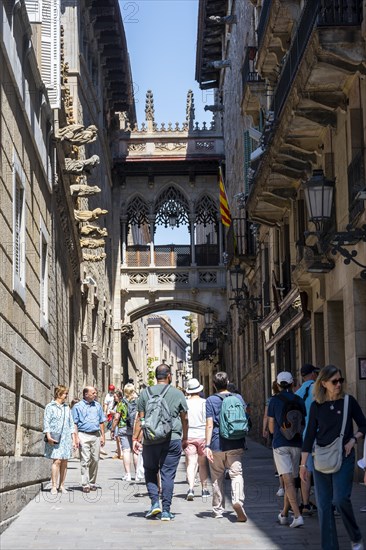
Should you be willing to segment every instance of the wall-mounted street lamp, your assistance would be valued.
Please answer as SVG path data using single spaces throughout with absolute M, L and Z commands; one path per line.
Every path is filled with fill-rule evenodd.
M 326 252 L 330 248 L 331 253 L 335 256 L 338 252 L 345 258 L 344 262 L 347 266 L 352 262 L 363 268 L 360 274 L 361 278 L 366 280 L 366 265 L 356 260 L 357 250 L 347 250 L 346 246 L 353 246 L 361 241 L 366 242 L 366 224 L 359 228 L 355 228 L 347 224 L 346 231 L 336 232 L 330 234 L 324 230 L 325 224 L 330 221 L 332 215 L 335 181 L 327 179 L 324 175 L 322 170 L 314 170 L 311 178 L 303 185 L 309 220 L 314 223 L 316 231 L 312 232 L 305 232 L 305 240 L 308 236 L 315 235 L 318 241 L 317 245 L 324 257 Z M 334 262 L 327 260 L 327 262 L 320 262 L 319 271 L 308 269 L 313 272 L 326 272 L 331 270 L 334 266 Z M 321 265 L 325 266 L 323 270 L 320 269 Z
M 229 271 L 230 275 L 231 289 L 234 295 L 231 299 L 235 302 L 230 306 L 231 310 L 235 306 L 239 309 L 244 310 L 251 320 L 256 321 L 262 320 L 258 314 L 258 304 L 262 303 L 261 295 L 257 297 L 249 294 L 248 288 L 245 284 L 245 271 L 240 268 L 240 265 L 235 265 L 235 267 Z
M 183 362 L 182 360 L 178 360 L 177 363 L 177 372 L 180 376 L 183 372 Z

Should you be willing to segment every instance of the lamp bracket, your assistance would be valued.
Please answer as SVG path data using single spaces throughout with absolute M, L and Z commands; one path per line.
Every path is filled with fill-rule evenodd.
M 331 253 L 335 256 L 338 252 L 344 259 L 344 264 L 348 265 L 352 262 L 362 268 L 360 275 L 362 279 L 366 280 L 366 264 L 361 263 L 357 258 L 357 250 L 348 250 L 345 246 L 353 246 L 361 241 L 366 242 L 366 225 L 364 225 L 360 228 L 355 228 L 347 224 L 346 231 L 336 232 L 331 235 L 320 231 L 312 232 L 304 232 L 305 240 L 308 236 L 315 235 L 318 240 L 317 244 L 321 252 L 325 253 L 327 249 L 331 248 Z

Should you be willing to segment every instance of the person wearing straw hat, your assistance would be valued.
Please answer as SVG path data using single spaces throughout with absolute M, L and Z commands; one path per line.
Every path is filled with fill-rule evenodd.
M 186 456 L 187 478 L 189 486 L 187 494 L 187 501 L 193 501 L 194 495 L 194 489 L 195 475 L 198 465 L 200 478 L 202 489 L 202 497 L 206 497 L 210 496 L 207 486 L 208 474 L 207 461 L 205 453 L 205 437 L 206 415 L 206 400 L 200 397 L 203 387 L 195 377 L 188 381 L 186 393 L 189 398 L 187 401 L 188 409 L 188 436 L 187 443 L 184 450 Z

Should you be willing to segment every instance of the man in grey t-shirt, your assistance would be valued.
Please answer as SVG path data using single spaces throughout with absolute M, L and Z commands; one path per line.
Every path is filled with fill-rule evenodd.
M 182 439 L 186 443 L 188 430 L 187 409 L 186 399 L 181 391 L 169 385 L 164 397 L 172 417 L 172 430 L 167 439 L 160 443 L 143 442 L 143 459 L 147 489 L 151 500 L 151 508 L 146 515 L 148 519 L 159 515 L 162 521 L 169 521 L 175 518 L 170 511 L 173 493 L 174 481 L 182 450 Z M 135 453 L 139 452 L 140 440 L 142 433 L 141 423 L 145 417 L 146 407 L 149 400 L 149 391 L 145 388 L 140 395 L 137 406 L 139 419 L 135 423 L 133 438 L 133 449 Z M 156 368 L 155 373 L 157 384 L 149 389 L 154 396 L 163 393 L 171 382 L 171 374 L 169 366 L 162 364 Z M 161 478 L 162 500 L 162 508 L 159 502 L 158 477 L 159 471 Z

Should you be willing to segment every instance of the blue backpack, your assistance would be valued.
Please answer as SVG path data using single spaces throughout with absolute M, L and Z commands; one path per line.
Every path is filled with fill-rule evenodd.
M 243 404 L 234 394 L 219 394 L 215 394 L 222 400 L 222 404 L 220 412 L 219 425 L 220 436 L 225 439 L 232 440 L 236 440 L 243 439 L 249 431 L 248 420 Z

